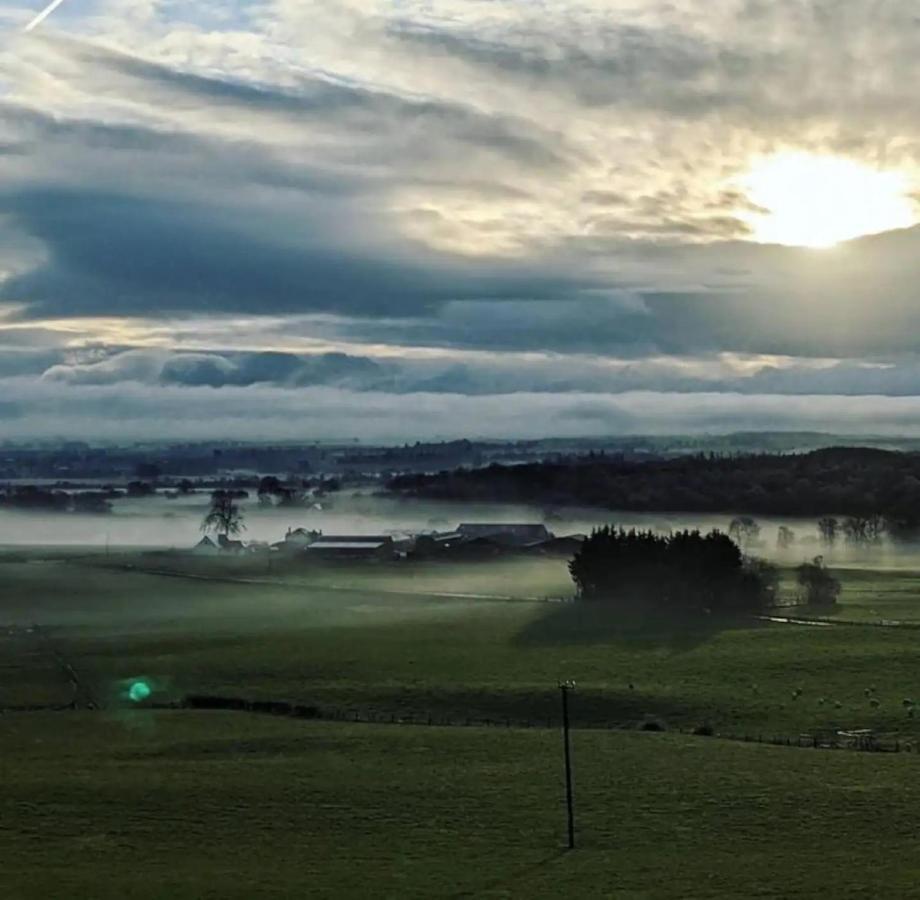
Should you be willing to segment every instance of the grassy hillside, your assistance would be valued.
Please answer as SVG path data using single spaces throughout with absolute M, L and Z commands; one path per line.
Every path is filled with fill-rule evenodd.
M 297 701 L 353 711 L 446 718 L 507 718 L 535 722 L 558 716 L 557 680 L 574 677 L 581 686 L 574 713 L 579 723 L 630 726 L 652 713 L 673 727 L 692 728 L 705 722 L 724 732 L 770 735 L 866 727 L 903 737 L 920 736 L 920 719 L 909 716 L 903 700 L 920 700 L 920 632 L 909 630 L 856 627 L 815 628 L 761 623 L 619 626 L 600 610 L 561 604 L 475 600 L 296 584 L 267 585 L 195 580 L 63 564 L 2 566 L 4 581 L 3 620 L 11 624 L 43 623 L 52 647 L 72 663 L 101 705 L 117 705 L 124 678 L 147 677 L 157 688 L 156 700 L 172 700 L 194 692 Z M 0 682 L 0 707 L 28 703 L 30 683 L 35 685 L 35 702 L 73 694 L 55 675 L 46 643 L 20 634 L 0 637 L 0 665 L 17 674 Z M 846 593 L 864 598 L 870 591 L 859 573 Z M 874 575 L 878 585 L 905 576 Z
M 0 851 L 4 860 L 3 896 L 12 900 L 52 897 L 144 898 L 567 896 L 640 898 L 913 896 L 918 874 L 913 835 L 919 793 L 915 757 L 790 750 L 667 735 L 574 733 L 579 849 L 565 853 L 559 734 L 553 731 L 334 725 L 221 714 L 135 712 L 119 716 L 101 714 L 9 715 L 0 718 L 4 779 L 0 802 Z
M 473 570 L 477 591 L 432 591 L 466 572 L 421 572 L 417 582 L 386 568 L 332 569 L 261 583 L 177 577 L 75 561 L 0 564 L 0 754 L 0 853 L 4 860 L 3 897 L 188 898 L 318 897 L 607 896 L 634 898 L 912 896 L 918 875 L 911 838 L 919 794 L 916 753 L 872 754 L 779 748 L 673 734 L 708 721 L 721 733 L 788 735 L 866 726 L 918 746 L 920 727 L 902 701 L 920 697 L 920 631 L 854 626 L 807 627 L 764 623 L 617 624 L 600 610 L 560 603 L 463 598 L 459 593 L 528 597 L 542 571 L 487 564 Z M 347 725 L 242 714 L 155 711 L 125 700 L 125 680 L 144 678 L 162 701 L 202 692 L 288 700 L 376 715 L 511 719 L 542 725 L 558 719 L 558 678 L 579 682 L 571 704 L 576 725 L 633 727 L 648 714 L 663 718 L 672 734 L 578 728 L 574 736 L 580 849 L 565 853 L 559 732 L 555 729 Z M 845 571 L 842 617 L 914 616 L 916 574 Z M 67 704 L 72 698 L 99 703 L 99 712 L 12 712 L 11 707 Z M 80 676 L 76 691 L 65 666 Z

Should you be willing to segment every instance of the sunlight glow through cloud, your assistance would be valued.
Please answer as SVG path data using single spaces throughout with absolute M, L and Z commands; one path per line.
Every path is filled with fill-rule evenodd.
M 917 223 L 917 214 L 909 197 L 910 187 L 907 177 L 901 172 L 876 170 L 849 159 L 800 153 L 782 153 L 756 163 L 743 181 L 748 200 L 765 211 L 747 214 L 757 242 L 819 248 L 826 248 L 857 237 L 911 226 Z

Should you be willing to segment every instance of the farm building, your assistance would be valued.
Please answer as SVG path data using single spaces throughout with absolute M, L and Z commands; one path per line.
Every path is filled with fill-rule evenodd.
M 231 539 L 226 535 L 220 534 L 218 537 L 218 546 L 220 551 L 226 553 L 241 553 L 246 549 L 242 541 Z
M 298 551 L 303 549 L 322 537 L 322 532 L 317 530 L 310 530 L 303 528 L 299 528 L 293 529 L 289 528 L 286 533 L 284 540 L 273 545 L 275 548 L 286 551 Z
M 196 555 L 203 556 L 213 556 L 219 554 L 220 550 L 211 538 L 206 535 L 192 548 L 191 552 Z
M 351 536 L 323 536 L 305 547 L 305 554 L 330 559 L 380 559 L 391 558 L 396 555 L 396 545 L 391 535 L 355 535 Z

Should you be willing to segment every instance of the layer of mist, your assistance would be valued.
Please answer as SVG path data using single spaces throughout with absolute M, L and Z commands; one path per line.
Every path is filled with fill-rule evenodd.
M 321 529 L 326 535 L 448 531 L 462 522 L 541 522 L 558 535 L 589 533 L 594 527 L 609 524 L 664 532 L 687 528 L 728 530 L 733 514 L 671 514 L 604 511 L 593 509 L 559 507 L 550 510 L 536 506 L 434 501 L 373 496 L 347 490 L 323 500 L 321 508 L 263 506 L 254 497 L 240 502 L 245 518 L 244 540 L 271 542 L 282 540 L 288 528 Z M 200 524 L 210 502 L 206 492 L 169 499 L 162 495 L 139 499 L 125 498 L 114 501 L 112 514 L 38 513 L 0 510 L 0 545 L 9 547 L 46 546 L 94 549 L 114 548 L 191 548 L 201 537 Z M 831 549 L 820 542 L 815 520 L 757 517 L 761 535 L 743 549 L 752 554 L 791 564 L 821 554 L 830 564 L 851 566 L 920 567 L 920 544 L 884 540 L 874 545 L 851 545 L 840 539 Z M 781 525 L 794 531 L 794 543 L 784 550 L 777 546 L 777 533 Z

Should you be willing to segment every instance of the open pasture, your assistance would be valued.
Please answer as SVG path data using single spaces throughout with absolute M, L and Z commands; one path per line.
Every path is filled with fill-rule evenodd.
M 155 686 L 155 700 L 167 702 L 195 693 L 293 701 L 351 713 L 427 717 L 439 720 L 491 719 L 538 723 L 558 717 L 557 680 L 572 677 L 580 684 L 573 715 L 581 724 L 633 727 L 646 716 L 660 717 L 668 727 L 690 729 L 705 723 L 721 732 L 742 735 L 785 735 L 865 728 L 908 740 L 920 735 L 920 720 L 906 701 L 920 700 L 920 632 L 910 629 L 839 626 L 821 628 L 758 622 L 619 623 L 599 609 L 567 604 L 518 600 L 493 600 L 423 593 L 411 578 L 376 592 L 369 587 L 374 567 L 357 568 L 348 587 L 331 586 L 337 576 L 326 570 L 318 582 L 249 583 L 169 576 L 61 561 L 3 565 L 5 624 L 23 627 L 37 622 L 101 706 L 116 706 L 125 679 L 144 678 Z M 30 678 L 11 678 L 0 686 L 0 707 L 27 703 L 22 684 L 47 682 L 50 662 L 39 641 L 4 644 L 6 665 L 29 666 Z M 488 562 L 478 574 L 483 590 L 490 594 Z M 15 647 L 31 655 L 12 658 Z
M 0 794 L 0 851 L 4 857 L 3 894 L 12 900 L 57 896 L 109 898 L 230 898 L 306 896 L 495 897 L 603 896 L 637 898 L 915 896 L 918 867 L 913 829 L 919 796 L 916 756 L 792 750 L 670 735 L 575 731 L 578 850 L 565 852 L 559 733 L 554 731 L 306 723 L 229 713 L 129 711 L 115 713 L 11 714 L 0 718 L 5 777 Z
M 918 794 L 918 753 L 877 754 L 785 748 L 673 733 L 708 723 L 720 734 L 795 735 L 869 727 L 917 750 L 920 725 L 902 701 L 920 696 L 920 631 L 899 628 L 731 623 L 617 623 L 597 608 L 525 599 L 543 571 L 487 562 L 476 572 L 477 590 L 434 591 L 464 573 L 442 570 L 399 581 L 394 568 L 370 566 L 259 579 L 232 572 L 223 579 L 156 574 L 137 568 L 147 556 L 25 559 L 1 563 L 0 716 L 0 835 L 5 897 L 149 897 L 430 896 L 809 897 L 826 894 L 912 896 L 917 876 L 912 834 Z M 140 678 L 153 687 L 153 701 L 168 702 L 193 693 L 294 701 L 330 711 L 451 721 L 458 727 L 350 724 L 228 713 L 156 710 L 129 702 L 125 687 Z M 566 676 L 579 682 L 572 699 L 579 849 L 565 853 L 560 742 L 557 680 Z M 870 596 L 869 575 L 845 571 L 842 615 L 851 617 Z M 880 592 L 908 604 L 911 575 L 873 573 Z M 65 705 L 75 699 L 78 711 L 16 712 L 13 708 Z M 649 735 L 635 728 L 652 716 L 672 733 Z M 512 727 L 464 727 L 467 719 L 511 720 Z M 80 675 L 76 691 L 64 666 Z

